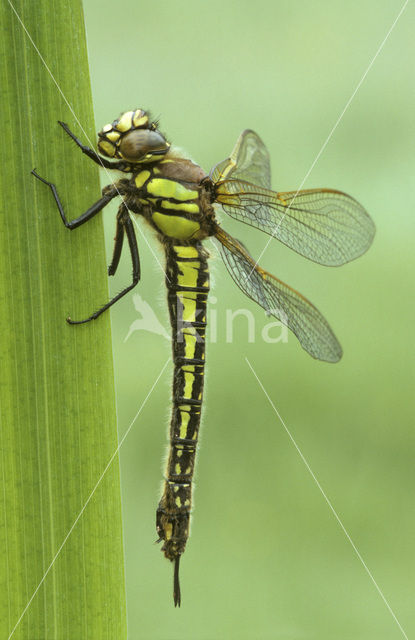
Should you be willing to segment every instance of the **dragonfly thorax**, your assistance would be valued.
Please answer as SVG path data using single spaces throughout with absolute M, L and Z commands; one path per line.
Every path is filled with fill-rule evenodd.
M 205 172 L 198 166 L 188 159 L 177 157 L 172 150 L 165 158 L 153 165 L 142 165 L 137 173 L 133 174 L 131 181 L 131 191 L 128 197 L 127 204 L 130 209 L 144 216 L 151 225 L 165 239 L 173 238 L 177 240 L 192 241 L 200 240 L 214 234 L 214 211 L 211 203 L 211 199 L 204 186 Z

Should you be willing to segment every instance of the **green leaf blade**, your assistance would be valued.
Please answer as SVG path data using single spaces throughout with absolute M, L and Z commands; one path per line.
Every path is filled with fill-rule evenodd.
M 100 196 L 97 168 L 77 150 L 57 124 L 58 119 L 67 121 L 79 136 L 83 136 L 68 107 L 8 2 L 1 6 L 2 37 L 0 82 L 2 87 L 4 164 L 1 178 L 0 255 L 1 338 L 0 415 L 2 506 L 0 513 L 0 572 L 2 588 L 1 637 L 8 637 L 45 574 L 49 571 L 13 634 L 12 638 L 122 638 L 126 636 L 123 556 L 118 456 L 95 487 L 117 447 L 116 418 L 109 316 L 76 328 L 65 323 L 66 316 L 85 317 L 108 299 L 108 290 L 101 215 L 71 233 L 63 225 L 49 189 L 29 175 L 35 166 L 40 174 L 56 184 L 69 218 L 76 217 Z M 13 5 L 87 134 L 95 139 L 81 2 L 42 2 L 17 2 Z M 82 514 L 60 551 L 61 545 L 84 507 Z

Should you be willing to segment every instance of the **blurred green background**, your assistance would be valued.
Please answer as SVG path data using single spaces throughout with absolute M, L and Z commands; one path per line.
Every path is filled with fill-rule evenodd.
M 212 313 L 216 314 L 217 340 L 208 345 L 208 372 L 191 539 L 182 562 L 183 607 L 176 611 L 172 604 L 172 568 L 155 544 L 155 510 L 159 497 L 170 407 L 171 364 L 153 391 L 120 451 L 130 639 L 164 639 L 390 639 L 403 636 L 246 363 L 248 358 L 408 636 L 415 634 L 414 571 L 414 510 L 413 339 L 414 297 L 413 293 L 415 192 L 413 186 L 415 81 L 413 76 L 415 8 L 409 4 L 304 185 L 337 188 L 353 195 L 368 209 L 378 227 L 374 245 L 366 256 L 337 270 L 318 266 L 272 241 L 260 263 L 311 299 L 328 319 L 344 348 L 344 358 L 337 366 L 316 362 L 303 351 L 292 334 L 286 344 L 267 345 L 260 336 L 266 315 L 241 294 L 216 256 L 212 258 Z M 126 110 L 138 107 L 150 109 L 170 141 L 183 148 L 206 170 L 229 154 L 241 130 L 252 127 L 264 139 L 271 153 L 274 189 L 297 189 L 403 5 L 389 0 L 351 1 L 160 1 L 156 3 L 84 0 L 97 130 Z M 125 433 L 170 354 L 170 343 L 160 335 L 135 330 L 125 342 L 131 324 L 138 318 L 131 294 L 112 310 L 120 437 Z M 167 326 L 163 273 L 141 237 L 142 280 L 137 291 Z M 258 257 L 269 237 L 223 216 L 223 225 L 246 244 L 254 257 Z M 255 316 L 255 342 L 249 344 L 245 318 L 236 318 L 233 342 L 225 341 L 226 310 L 249 309 Z M 105 213 L 109 257 L 112 247 L 116 205 Z M 127 258 L 110 289 L 117 292 L 131 277 Z M 145 234 L 154 252 L 163 260 L 154 238 Z

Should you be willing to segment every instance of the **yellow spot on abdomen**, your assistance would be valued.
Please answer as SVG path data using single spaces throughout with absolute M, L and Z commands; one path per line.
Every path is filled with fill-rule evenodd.
M 196 287 L 197 285 L 198 275 L 200 266 L 200 262 L 197 261 L 193 262 L 179 263 L 179 268 L 180 270 L 178 276 L 178 284 L 188 287 Z
M 186 294 L 177 294 L 183 306 L 182 317 L 183 322 L 196 322 L 196 299 L 191 299 L 193 298 L 189 295 L 194 292 L 186 292 Z
M 195 365 L 191 364 L 187 364 L 182 367 L 182 371 L 194 373 L 195 371 Z
M 190 414 L 186 412 L 182 411 L 180 411 L 181 422 L 180 426 L 179 437 L 182 439 L 186 439 L 187 435 L 187 430 L 190 417 Z
M 184 372 L 184 378 L 185 382 L 183 394 L 185 399 L 191 399 L 192 397 L 193 384 L 195 377 L 193 373 L 188 372 Z
M 194 359 L 195 357 L 196 343 L 196 336 L 192 334 L 183 331 L 183 336 L 185 344 L 185 350 L 184 357 L 190 359 Z
M 198 252 L 196 248 L 192 246 L 185 246 L 180 245 L 176 246 L 173 246 L 173 248 L 179 258 L 181 257 L 184 258 L 197 258 L 198 256 Z

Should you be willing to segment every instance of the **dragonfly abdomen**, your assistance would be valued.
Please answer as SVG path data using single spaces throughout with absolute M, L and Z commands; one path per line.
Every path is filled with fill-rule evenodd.
M 184 551 L 189 533 L 192 483 L 200 421 L 203 392 L 205 355 L 206 309 L 209 286 L 209 276 L 206 252 L 200 243 L 185 244 L 175 241 L 165 243 L 167 260 L 166 267 L 166 282 L 168 290 L 168 302 L 170 318 L 172 327 L 174 372 L 173 389 L 173 405 L 170 429 L 170 446 L 164 490 L 157 512 L 157 530 L 160 538 L 164 543 L 162 549 L 166 557 L 171 560 L 177 560 Z

